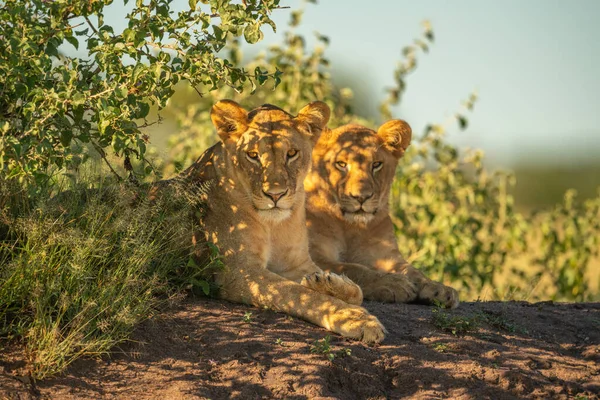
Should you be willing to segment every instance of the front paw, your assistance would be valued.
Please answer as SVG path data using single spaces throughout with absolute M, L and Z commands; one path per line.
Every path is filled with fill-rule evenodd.
M 370 300 L 391 303 L 407 303 L 413 301 L 417 298 L 417 289 L 415 285 L 407 279 L 406 275 L 398 274 L 384 274 L 362 286 L 364 298 Z
M 431 281 L 424 284 L 418 294 L 418 300 L 430 304 L 436 304 L 448 308 L 456 308 L 459 304 L 459 299 L 458 292 L 454 289 L 437 282 Z
M 364 309 L 359 307 L 354 307 L 338 310 L 336 310 L 334 314 L 330 316 L 330 324 L 329 328 L 345 337 L 359 340 L 365 343 L 379 343 L 384 339 L 387 332 L 385 328 L 377 318 Z
M 362 304 L 363 298 L 363 294 L 361 288 L 344 275 L 338 275 L 334 273 L 324 272 L 316 272 L 307 275 L 301 280 L 301 285 L 321 293 L 340 299 L 349 304 L 358 305 Z

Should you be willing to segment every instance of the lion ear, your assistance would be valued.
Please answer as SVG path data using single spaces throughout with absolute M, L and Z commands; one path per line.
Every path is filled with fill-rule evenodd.
M 307 124 L 310 130 L 311 140 L 316 143 L 324 129 L 325 129 L 331 114 L 329 106 L 325 103 L 320 101 L 313 101 L 300 110 L 296 119 Z
M 402 120 L 390 120 L 383 124 L 377 131 L 377 135 L 383 139 L 386 148 L 397 158 L 403 157 L 405 151 L 411 143 L 412 131 L 408 123 Z
M 237 140 L 241 134 L 247 130 L 248 124 L 248 115 L 247 111 L 234 101 L 230 100 L 221 100 L 214 104 L 211 110 L 211 119 L 215 127 L 220 138 L 225 142 L 232 139 Z

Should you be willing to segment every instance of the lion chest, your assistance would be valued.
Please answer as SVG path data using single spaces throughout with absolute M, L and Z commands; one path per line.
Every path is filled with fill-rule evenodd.
M 305 263 L 308 258 L 308 246 L 307 237 L 303 229 L 297 229 L 285 228 L 285 224 L 279 224 L 284 226 L 275 226 L 271 229 L 270 236 L 270 253 L 267 262 L 267 269 L 276 273 L 284 273 L 293 269 L 299 265 Z

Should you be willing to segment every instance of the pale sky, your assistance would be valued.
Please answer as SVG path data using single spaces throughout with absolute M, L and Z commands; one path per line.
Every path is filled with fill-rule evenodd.
M 401 0 L 321 0 L 318 5 L 308 4 L 299 32 L 310 38 L 315 30 L 330 37 L 331 41 L 327 54 L 333 63 L 351 72 L 371 86 L 372 94 L 363 94 L 376 101 L 384 96 L 383 88 L 392 84 L 392 73 L 401 54 L 401 49 L 421 33 L 421 20 L 431 20 L 436 39 L 428 54 L 419 57 L 419 67 L 407 80 L 408 87 L 401 105 L 394 110 L 394 116 L 405 119 L 420 133 L 428 122 L 441 122 L 454 112 L 473 89 L 477 89 L 480 98 L 469 118 L 469 128 L 464 132 L 452 131 L 451 140 L 466 146 L 483 148 L 495 163 L 508 166 L 517 157 L 533 160 L 542 159 L 569 164 L 578 160 L 600 158 L 600 14 L 600 0 L 563 1 L 559 0 L 421 0 L 417 1 Z M 264 48 L 269 43 L 280 42 L 289 18 L 289 10 L 277 10 L 272 14 L 279 30 L 275 35 L 265 26 L 265 40 L 256 46 Z M 116 20 L 123 17 L 122 6 L 115 6 L 106 15 L 107 23 L 118 26 Z M 281 4 L 297 8 L 302 2 L 281 0 Z M 176 6 L 187 7 L 187 1 L 177 0 Z

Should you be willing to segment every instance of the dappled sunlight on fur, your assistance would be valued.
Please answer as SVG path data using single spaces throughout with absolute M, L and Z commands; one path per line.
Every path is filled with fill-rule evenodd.
M 345 276 L 326 272 L 315 272 L 315 273 L 307 275 L 302 279 L 301 284 L 316 291 L 335 297 L 342 299 L 348 303 L 358 305 L 362 304 L 363 296 L 361 288 Z
M 202 223 L 206 238 L 219 248 L 225 268 L 215 274 L 215 281 L 220 287 L 219 296 L 226 300 L 274 309 L 303 319 L 347 337 L 370 342 L 380 342 L 384 337 L 384 329 L 377 319 L 361 306 L 362 296 L 360 288 L 345 277 L 324 273 L 312 260 L 309 254 L 305 210 L 305 193 L 303 183 L 310 167 L 312 149 L 329 119 L 329 108 L 322 102 L 313 102 L 303 108 L 296 117 L 272 105 L 265 105 L 248 112 L 232 101 L 224 100 L 215 104 L 210 115 L 222 141 L 207 150 L 192 166 L 182 173 L 179 179 L 189 182 L 212 182 L 206 196 L 206 210 Z
M 451 308 L 458 306 L 458 295 L 455 290 L 429 279 L 405 261 L 398 250 L 388 206 L 390 188 L 395 175 L 396 166 L 411 141 L 411 129 L 405 121 L 391 120 L 382 125 L 377 132 L 359 125 L 347 125 L 325 132 L 319 140 L 313 152 L 312 170 L 304 181 L 307 194 L 307 226 L 309 231 L 311 256 L 319 267 L 332 272 L 345 274 L 362 288 L 365 299 L 387 302 L 414 302 L 438 303 Z

